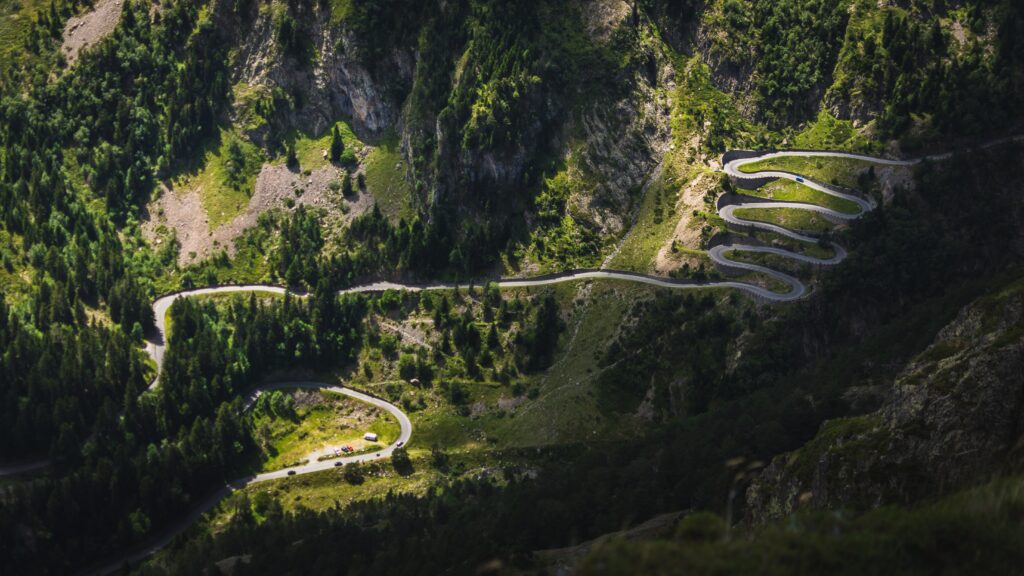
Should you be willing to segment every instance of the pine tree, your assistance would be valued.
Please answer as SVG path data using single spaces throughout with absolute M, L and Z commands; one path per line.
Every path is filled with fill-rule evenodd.
M 344 143 L 338 130 L 337 126 L 334 126 L 332 133 L 332 137 L 330 147 L 330 157 L 332 162 L 339 162 L 344 151 Z M 350 183 L 348 187 L 352 187 Z
M 497 331 L 495 325 L 491 324 L 487 339 L 487 344 L 490 349 L 495 349 L 499 347 L 500 343 Z
M 294 169 L 298 169 L 299 163 L 297 157 L 295 148 L 293 144 L 289 143 L 286 147 L 286 162 L 288 167 Z
M 351 196 L 354 191 L 352 181 L 350 176 L 346 173 L 342 179 L 342 192 L 345 197 Z

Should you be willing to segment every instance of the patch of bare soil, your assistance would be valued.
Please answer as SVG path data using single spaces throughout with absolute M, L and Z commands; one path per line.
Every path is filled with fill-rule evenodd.
M 679 198 L 676 208 L 679 219 L 673 234 L 659 250 L 655 259 L 655 272 L 661 276 L 681 267 L 683 263 L 689 262 L 695 264 L 693 256 L 681 251 L 673 252 L 672 248 L 675 241 L 677 248 L 685 248 L 696 249 L 700 247 L 700 240 L 701 232 L 699 226 L 691 226 L 692 215 L 693 211 L 702 205 L 704 196 L 708 189 L 714 185 L 714 178 L 710 178 L 702 172 L 686 186 Z
M 960 46 L 964 46 L 967 42 L 966 33 L 962 23 L 959 21 L 953 21 L 951 27 L 951 31 L 953 36 L 956 40 Z
M 915 182 L 912 170 L 905 167 L 884 166 L 876 169 L 876 176 L 880 183 L 884 203 L 890 203 L 897 188 L 908 190 L 914 189 Z
M 323 400 L 319 391 L 303 389 L 296 389 L 292 394 L 295 404 L 295 409 L 310 408 L 318 404 Z
M 525 401 L 525 397 L 521 396 L 517 397 L 511 397 L 503 396 L 498 399 L 497 404 L 498 409 L 508 412 L 513 411 Z
M 623 0 L 591 0 L 581 5 L 581 12 L 584 17 L 584 24 L 589 35 L 597 40 L 602 41 L 608 40 L 621 23 L 631 14 L 631 6 Z
M 76 16 L 69 19 L 64 28 L 61 52 L 66 55 L 69 65 L 74 63 L 82 49 L 94 44 L 112 32 L 118 23 L 123 9 L 123 0 L 98 0 L 91 11 L 80 16 Z
M 380 319 L 380 326 L 381 328 L 396 334 L 405 342 L 411 342 L 433 351 L 433 346 L 429 343 L 427 334 L 422 328 L 419 323 L 410 319 L 404 322 L 398 323 L 385 319 Z
M 175 191 L 165 187 L 161 196 L 149 206 L 150 217 L 142 227 L 148 241 L 155 242 L 161 225 L 175 231 L 180 247 L 177 264 L 183 266 L 199 262 L 224 249 L 231 256 L 235 251 L 234 240 L 241 236 L 245 230 L 255 225 L 260 214 L 275 208 L 292 209 L 300 205 L 328 209 L 328 222 L 344 224 L 374 206 L 372 196 L 364 191 L 357 191 L 350 197 L 344 198 L 340 191 L 331 190 L 331 184 L 343 175 L 342 169 L 330 166 L 305 174 L 294 172 L 284 165 L 263 165 L 256 183 L 254 192 L 245 211 L 230 222 L 210 231 L 209 221 L 202 204 L 199 190 Z

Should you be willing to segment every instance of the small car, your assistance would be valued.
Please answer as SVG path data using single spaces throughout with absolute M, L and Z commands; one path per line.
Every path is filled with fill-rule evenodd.
M 800 183 L 804 183 L 804 178 L 798 176 L 797 178 L 796 176 L 796 182 Z
M 396 444 L 396 447 L 400 447 L 404 445 L 404 441 L 401 441 Z
M 334 465 L 335 467 L 339 467 L 343 466 L 343 463 L 339 461 L 337 462 L 335 462 Z
M 292 476 L 296 474 L 296 471 L 294 470 L 289 470 L 287 474 L 288 476 Z

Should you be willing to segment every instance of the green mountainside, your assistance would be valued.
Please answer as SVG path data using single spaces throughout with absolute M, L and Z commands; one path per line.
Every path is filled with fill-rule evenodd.
M 0 0 L 0 438 L 0 565 L 10 574 L 487 573 L 1019 573 L 1024 386 L 1024 199 L 1024 7 L 1012 0 L 217 0 Z M 408 418 L 411 437 L 393 412 L 325 391 L 254 392 L 279 382 L 321 383 L 365 393 Z M 196 289 L 258 284 L 221 293 Z

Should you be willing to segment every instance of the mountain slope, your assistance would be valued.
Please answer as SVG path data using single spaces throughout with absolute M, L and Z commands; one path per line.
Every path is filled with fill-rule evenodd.
M 1021 131 L 1024 18 L 1017 1 L 989 0 L 875 2 L 866 0 L 443 0 L 166 0 L 158 4 L 125 1 L 116 28 L 69 59 L 62 55 L 65 23 L 91 12 L 74 2 L 4 5 L 0 73 L 0 425 L 3 461 L 50 461 L 33 474 L 2 481 L 0 559 L 17 572 L 65 573 L 121 556 L 180 523 L 183 512 L 259 462 L 258 435 L 238 401 L 248 388 L 280 371 L 315 369 L 317 379 L 364 387 L 409 412 L 416 426 L 404 467 L 382 463 L 350 475 L 331 470 L 247 492 L 227 502 L 139 573 L 197 572 L 234 557 L 237 572 L 472 572 L 483 566 L 529 571 L 547 568 L 533 551 L 574 546 L 678 510 L 702 510 L 769 523 L 751 555 L 791 544 L 769 521 L 818 517 L 799 507 L 867 509 L 894 503 L 908 506 L 1015 471 L 1019 458 L 1020 273 L 1024 248 L 1020 142 L 975 148 Z M 947 151 L 955 154 L 910 168 L 826 158 L 795 158 L 774 167 L 837 187 L 875 209 L 849 221 L 787 208 L 757 213 L 760 199 L 844 206 L 792 180 L 738 183 L 721 174 L 724 152 L 780 148 L 839 149 L 893 158 Z M 782 307 L 719 287 L 684 294 L 594 277 L 552 286 L 498 288 L 489 280 L 601 267 L 682 282 L 733 280 L 781 291 L 777 278 L 715 263 L 714 250 L 742 243 L 776 251 L 732 256 L 794 275 L 807 297 Z M 144 336 L 155 337 L 150 303 L 164 293 L 231 282 L 283 286 L 310 297 L 201 298 L 169 311 L 168 367 L 153 392 Z M 739 198 L 753 215 L 818 235 L 809 243 L 724 220 L 720 210 Z M 385 280 L 411 285 L 462 282 L 443 296 L 402 291 L 338 296 L 338 290 Z M 823 261 L 839 251 L 849 254 L 840 265 L 817 268 L 778 258 L 783 249 Z M 883 510 L 853 531 L 893 543 Z M 1017 533 L 994 529 L 976 541 L 1001 554 Z M 599 552 L 596 562 L 631 562 L 639 547 Z M 915 529 L 932 516 L 908 507 L 890 513 Z M 1016 503 L 1011 493 L 991 505 L 1000 529 Z M 743 545 L 706 543 L 711 563 Z M 947 516 L 972 527 L 977 518 L 959 508 Z

